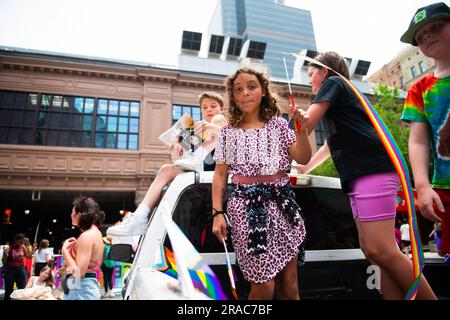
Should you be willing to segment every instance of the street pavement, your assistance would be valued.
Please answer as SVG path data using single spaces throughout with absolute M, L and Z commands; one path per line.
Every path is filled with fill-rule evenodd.
M 101 300 L 122 300 L 121 293 L 121 289 L 119 288 L 115 289 L 113 289 L 114 297 L 104 297 L 104 291 L 105 290 L 101 289 L 101 294 L 102 296 Z M 0 300 L 4 300 L 4 289 L 0 289 Z

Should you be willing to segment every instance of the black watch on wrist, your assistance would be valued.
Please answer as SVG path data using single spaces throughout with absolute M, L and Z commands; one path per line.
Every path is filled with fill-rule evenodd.
M 219 211 L 214 208 L 212 210 L 212 217 L 214 217 L 221 214 L 223 215 L 224 213 L 223 211 Z

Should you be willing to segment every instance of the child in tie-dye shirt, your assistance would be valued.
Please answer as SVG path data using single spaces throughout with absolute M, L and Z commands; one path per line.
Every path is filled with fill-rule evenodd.
M 450 254 L 450 14 L 449 7 L 443 3 L 438 3 L 419 9 L 416 13 L 407 32 L 402 36 L 401 41 L 418 46 L 424 55 L 434 59 L 436 63 L 436 70 L 411 86 L 406 99 L 402 119 L 411 123 L 411 132 L 409 142 L 409 152 L 414 179 L 418 195 L 420 210 L 423 216 L 433 221 L 442 223 L 442 243 L 440 251 L 441 255 Z M 428 167 L 430 148 L 430 140 L 432 153 L 434 158 L 434 173 L 431 185 L 428 176 Z

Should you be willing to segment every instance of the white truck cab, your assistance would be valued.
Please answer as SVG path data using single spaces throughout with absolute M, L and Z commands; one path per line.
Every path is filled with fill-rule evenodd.
M 336 178 L 307 175 L 289 174 L 297 200 L 303 212 L 307 234 L 305 245 L 306 253 L 303 265 L 298 265 L 299 288 L 302 299 L 380 299 L 381 297 L 376 287 L 369 284 L 373 272 L 359 247 L 357 231 L 352 215 L 348 199 L 341 189 L 340 180 Z M 231 290 L 226 269 L 226 258 L 223 246 L 212 233 L 211 205 L 211 186 L 214 172 L 186 172 L 178 175 L 162 194 L 161 200 L 167 204 L 173 219 L 218 277 L 226 295 L 232 300 Z M 115 260 L 130 261 L 129 253 L 133 254 L 132 266 L 125 281 L 123 292 L 123 299 L 158 299 L 158 289 L 154 285 L 155 275 L 152 270 L 155 263 L 155 254 L 160 248 L 161 244 L 168 245 L 167 233 L 162 216 L 162 206 L 158 206 L 151 212 L 147 232 L 140 239 L 135 253 L 125 246 L 112 246 L 111 255 Z M 424 272 L 435 291 L 440 290 L 449 297 L 448 269 L 443 262 L 443 258 L 432 252 L 425 252 L 425 267 Z M 231 262 L 238 277 L 236 284 L 239 299 L 246 299 L 250 286 L 240 274 L 231 245 L 229 249 Z M 428 228 L 432 228 L 432 223 L 425 220 L 418 213 L 418 219 L 425 239 L 429 233 Z M 436 274 L 444 274 L 432 277 L 425 272 Z M 223 199 L 226 203 L 228 191 Z M 441 283 L 444 276 L 447 282 Z

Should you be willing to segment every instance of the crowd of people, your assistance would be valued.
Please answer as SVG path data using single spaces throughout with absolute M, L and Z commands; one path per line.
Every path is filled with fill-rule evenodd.
M 5 300 L 9 300 L 15 285 L 17 289 L 29 289 L 37 287 L 48 287 L 53 288 L 55 284 L 53 266 L 53 251 L 49 246 L 49 240 L 43 239 L 38 243 L 31 244 L 29 239 L 23 234 L 19 233 L 14 236 L 10 244 L 3 246 L 2 262 L 5 287 L 5 291 L 4 296 Z
M 368 261 L 381 268 L 381 291 L 385 299 L 403 299 L 413 283 L 413 268 L 411 260 L 400 250 L 408 250 L 410 243 L 408 223 L 396 229 L 396 200 L 399 178 L 359 99 L 339 75 L 349 79 L 349 70 L 345 58 L 334 52 L 319 53 L 308 66 L 308 74 L 315 97 L 306 111 L 294 105 L 288 117 L 296 125 L 292 131 L 288 121 L 281 117 L 280 106 L 281 100 L 271 83 L 268 74 L 255 67 L 242 67 L 225 79 L 228 104 L 226 111 L 223 96 L 214 92 L 203 92 L 199 97 L 202 119 L 195 124 L 195 130 L 202 132 L 202 141 L 192 150 L 176 144 L 172 147 L 173 163 L 162 166 L 139 206 L 120 223 L 107 230 L 107 238 L 98 229 L 105 215 L 93 198 L 82 196 L 74 200 L 71 214 L 72 224 L 81 230 L 80 237 L 67 239 L 62 246 L 64 265 L 60 270 L 64 299 L 100 299 L 99 277 L 105 274 L 105 297 L 112 293 L 111 274 L 114 262 L 107 259 L 113 237 L 141 235 L 145 233 L 150 210 L 157 205 L 162 189 L 184 171 L 214 171 L 212 190 L 212 230 L 220 242 L 231 240 L 242 275 L 252 285 L 248 299 L 300 299 L 297 277 L 297 259 L 307 235 L 302 215 L 301 202 L 297 203 L 287 173 L 294 159 L 300 173 L 308 173 L 331 156 L 339 174 L 343 189 L 349 199 L 358 233 L 360 246 Z M 449 117 L 450 111 L 450 13 L 447 4 L 438 3 L 418 9 L 401 41 L 419 47 L 423 54 L 436 62 L 436 70 L 412 86 L 406 99 L 402 120 L 410 123 L 409 155 L 421 214 L 437 224 L 431 236 L 439 237 L 439 254 L 450 254 L 450 169 Z M 5 299 L 9 298 L 15 284 L 20 288 L 39 286 L 53 286 L 52 257 L 47 240 L 42 240 L 35 249 L 19 233 L 3 255 L 5 270 Z M 308 137 L 321 120 L 325 124 L 326 142 L 314 155 Z M 416 299 L 437 299 L 426 278 L 421 276 Z M 28 281 L 23 259 L 31 257 L 34 251 L 34 274 Z M 434 175 L 431 184 L 428 174 L 430 149 L 434 157 Z M 224 205 L 228 176 L 232 176 L 232 192 Z M 195 159 L 203 165 L 195 165 L 188 159 Z

